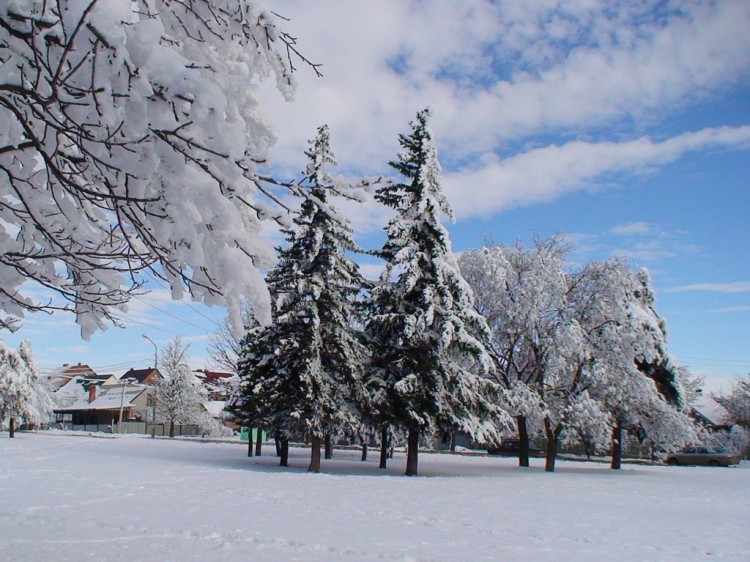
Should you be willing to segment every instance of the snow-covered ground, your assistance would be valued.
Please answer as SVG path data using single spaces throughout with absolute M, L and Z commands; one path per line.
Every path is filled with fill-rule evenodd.
M 541 459 L 532 459 L 531 469 L 518 469 L 516 459 L 420 454 L 420 478 L 403 478 L 404 458 L 398 453 L 386 471 L 379 470 L 375 453 L 365 464 L 358 460 L 358 452 L 336 450 L 334 460 L 323 462 L 323 475 L 306 474 L 308 450 L 291 449 L 289 469 L 280 469 L 268 446 L 265 457 L 247 459 L 245 446 L 225 443 L 206 443 L 137 437 L 98 438 L 52 434 L 19 433 L 13 441 L 0 432 L 0 561 L 90 560 L 171 561 L 204 560 L 365 560 L 648 561 L 750 560 L 750 464 L 734 468 L 627 466 L 617 473 L 600 464 L 559 461 L 557 473 L 544 473 Z

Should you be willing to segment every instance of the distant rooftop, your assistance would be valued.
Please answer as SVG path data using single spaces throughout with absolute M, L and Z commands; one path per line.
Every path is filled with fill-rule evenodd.
M 131 369 L 124 374 L 120 378 L 120 380 L 129 379 L 134 379 L 137 383 L 142 383 L 149 377 L 156 373 L 157 377 L 160 377 L 160 374 L 157 369 L 153 368 L 148 368 L 144 369 Z
M 209 384 L 215 383 L 233 377 L 233 373 L 223 372 L 211 371 L 203 369 L 199 369 L 195 371 L 197 377 L 201 379 L 204 383 Z

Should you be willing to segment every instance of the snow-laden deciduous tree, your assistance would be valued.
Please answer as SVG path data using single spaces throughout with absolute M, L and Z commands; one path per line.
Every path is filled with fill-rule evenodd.
M 581 335 L 578 352 L 568 359 L 568 371 L 560 378 L 568 382 L 561 387 L 565 392 L 554 391 L 557 397 L 568 395 L 571 402 L 585 396 L 586 413 L 577 421 L 554 415 L 549 417 L 553 431 L 565 431 L 567 439 L 571 437 L 571 429 L 575 429 L 580 439 L 596 449 L 605 448 L 608 438 L 612 448 L 612 468 L 619 468 L 624 430 L 639 434 L 640 440 L 651 446 L 670 449 L 683 444 L 695 438 L 691 420 L 679 409 L 671 406 L 658 389 L 655 381 L 638 366 L 663 364 L 667 355 L 664 323 L 653 307 L 654 300 L 648 273 L 644 270 L 634 273 L 623 259 L 615 258 L 602 262 L 593 262 L 570 276 L 569 305 L 567 313 Z M 545 389 L 545 402 L 549 404 L 549 389 Z M 674 391 L 681 396 L 681 388 L 673 387 Z M 563 400 L 563 411 L 569 411 Z
M 733 423 L 744 427 L 750 430 L 750 374 L 743 377 L 738 377 L 733 383 L 731 391 L 726 394 L 712 394 L 712 398 L 726 409 Z
M 9 424 L 9 436 L 13 438 L 17 422 L 35 425 L 41 424 L 49 421 L 53 410 L 53 403 L 48 391 L 42 380 L 33 357 L 29 342 L 23 340 L 17 350 L 10 348 L 0 338 L 0 425 Z
M 3 325 L 10 326 L 27 311 L 64 308 L 75 312 L 85 338 L 98 329 L 142 287 L 144 270 L 168 280 L 174 299 L 188 291 L 193 299 L 211 305 L 229 305 L 234 326 L 241 326 L 239 311 L 242 297 L 256 303 L 261 317 L 268 319 L 268 297 L 259 269 L 273 261 L 273 251 L 261 234 L 261 219 L 279 217 L 284 211 L 270 184 L 257 174 L 275 138 L 259 110 L 255 82 L 273 78 L 286 99 L 293 95 L 292 58 L 301 58 L 292 39 L 277 27 L 277 18 L 254 0 L 16 0 L 0 3 L 0 312 Z M 29 279 L 50 291 L 50 301 L 32 299 Z
M 547 441 L 547 470 L 553 471 L 559 442 L 581 441 L 589 448 L 602 449 L 611 443 L 613 451 L 613 467 L 619 467 L 623 431 L 633 432 L 643 442 L 654 447 L 669 448 L 680 445 L 693 437 L 692 423 L 681 410 L 685 401 L 678 371 L 668 361 L 664 324 L 653 307 L 653 296 L 647 272 L 632 272 L 625 261 L 618 259 L 590 263 L 579 272 L 566 273 L 564 261 L 566 248 L 555 238 L 545 242 L 537 240 L 534 248 L 492 246 L 464 253 L 460 259 L 462 271 L 475 289 L 477 308 L 488 320 L 492 333 L 492 351 L 497 364 L 493 375 L 508 391 L 504 406 L 516 419 L 522 443 L 527 440 L 526 427 L 530 420 L 533 431 L 541 421 Z M 522 465 L 529 461 L 520 454 L 519 461 Z
M 249 421 L 271 428 L 285 441 L 294 436 L 309 436 L 312 443 L 309 471 L 319 472 L 321 439 L 327 435 L 356 430 L 364 400 L 362 388 L 362 365 L 366 351 L 353 328 L 354 300 L 365 285 L 356 265 L 346 253 L 357 249 L 349 223 L 338 215 L 332 201 L 335 196 L 352 197 L 354 186 L 336 181 L 326 168 L 337 163 L 331 150 L 328 127 L 322 126 L 306 154 L 309 160 L 304 179 L 298 186 L 306 197 L 294 222 L 296 229 L 287 232 L 288 246 L 279 250 L 279 263 L 266 277 L 273 299 L 273 321 L 271 325 L 250 330 L 245 340 L 240 362 L 241 396 L 234 408 Z
M 742 454 L 747 454 L 750 443 L 750 375 L 736 378 L 730 392 L 725 394 L 711 394 L 712 398 L 727 410 L 732 426 L 729 433 L 725 438 L 723 443 L 729 450 Z
M 242 350 L 242 339 L 247 332 L 258 325 L 252 307 L 249 303 L 243 303 L 241 314 L 243 331 L 242 332 L 242 338 L 237 336 L 228 318 L 225 318 L 220 324 L 216 332 L 209 335 L 210 343 L 208 349 L 211 361 L 219 368 L 234 374 L 238 374 L 238 367 L 239 357 Z
M 169 423 L 170 427 L 169 436 L 174 437 L 175 424 L 196 424 L 202 427 L 208 427 L 212 425 L 209 420 L 210 416 L 206 410 L 205 405 L 208 400 L 208 394 L 206 388 L 190 368 L 187 361 L 188 346 L 184 346 L 179 338 L 170 341 L 161 352 L 160 362 L 163 379 L 158 381 L 154 388 L 156 404 L 156 418 L 161 423 Z
M 425 431 L 462 431 L 481 441 L 492 441 L 498 436 L 498 421 L 505 420 L 496 405 L 487 395 L 497 390 L 492 381 L 467 369 L 467 359 L 480 374 L 491 369 L 491 360 L 482 342 L 489 334 L 485 321 L 475 310 L 471 289 L 462 276 L 452 252 L 448 233 L 441 223 L 442 213 L 452 218 L 452 212 L 440 186 L 441 170 L 428 121 L 429 110 L 422 110 L 411 124 L 411 133 L 398 138 L 403 150 L 390 165 L 404 178 L 404 182 L 384 186 L 377 191 L 375 199 L 397 212 L 386 228 L 387 240 L 379 254 L 387 263 L 379 284 L 372 290 L 373 300 L 367 331 L 373 343 L 372 363 L 368 376 L 368 386 L 371 392 L 373 413 L 383 425 L 394 424 L 408 431 L 407 475 L 416 475 L 418 471 L 418 447 L 420 434 Z
M 490 375 L 507 390 L 504 407 L 515 420 L 520 441 L 519 466 L 529 466 L 529 434 L 541 430 L 544 408 L 541 393 L 541 386 L 559 348 L 558 333 L 561 328 L 561 311 L 566 307 L 567 278 L 563 265 L 569 248 L 559 239 L 555 237 L 545 241 L 537 239 L 533 247 L 527 248 L 519 243 L 513 246 L 489 244 L 482 248 L 462 253 L 459 259 L 462 274 L 474 290 L 476 310 L 486 318 L 491 334 L 491 352 L 496 363 Z

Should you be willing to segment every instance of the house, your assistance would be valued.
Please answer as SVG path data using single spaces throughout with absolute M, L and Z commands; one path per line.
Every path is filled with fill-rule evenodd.
M 81 425 L 113 425 L 118 423 L 122 412 L 122 421 L 147 421 L 151 413 L 150 391 L 149 386 L 120 380 L 113 384 L 104 385 L 90 384 L 86 394 L 68 405 L 56 407 L 54 411 L 58 422 L 69 423 L 74 426 Z
M 90 386 L 101 387 L 113 386 L 118 384 L 118 380 L 112 374 L 104 375 L 88 374 L 90 375 L 82 375 L 72 378 L 52 393 L 51 396 L 56 407 L 67 407 L 88 396 L 90 391 Z
M 87 365 L 79 363 L 76 365 L 71 365 L 66 363 L 55 369 L 50 373 L 43 376 L 44 380 L 47 385 L 53 392 L 59 389 L 73 379 L 80 377 L 86 377 L 97 376 L 93 369 Z
M 138 384 L 153 385 L 164 378 L 156 368 L 148 368 L 144 369 L 129 369 L 121 378 L 121 380 L 125 380 L 130 379 Z

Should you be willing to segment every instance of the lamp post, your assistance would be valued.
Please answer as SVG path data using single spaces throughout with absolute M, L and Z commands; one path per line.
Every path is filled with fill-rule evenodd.
M 152 408 L 152 438 L 155 437 L 156 413 L 156 397 L 154 394 L 154 389 L 152 388 L 147 391 L 150 393 L 148 401 Z M 157 370 L 158 354 L 158 350 L 157 346 L 153 340 L 148 336 L 146 334 L 142 334 L 142 337 L 151 343 L 154 347 L 154 369 Z
M 125 388 L 136 380 L 128 377 L 127 379 L 121 380 L 122 388 L 120 409 L 118 423 L 118 433 L 122 433 L 122 421 L 124 406 Z
M 153 340 L 148 336 L 146 334 L 142 334 L 142 337 L 150 342 L 154 347 L 154 364 L 153 368 L 155 369 L 157 368 L 158 350 L 157 346 Z

